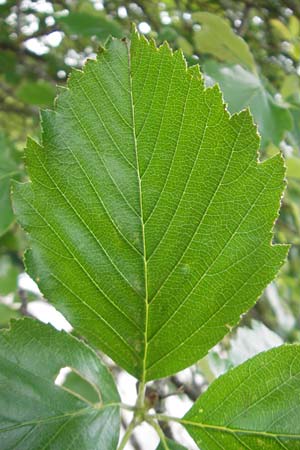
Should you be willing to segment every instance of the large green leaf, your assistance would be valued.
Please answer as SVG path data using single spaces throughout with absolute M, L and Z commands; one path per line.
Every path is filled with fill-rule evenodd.
M 300 449 L 300 423 L 299 419 L 300 409 L 300 345 L 287 345 L 262 353 L 217 379 L 211 386 L 198 400 L 182 421 L 193 438 L 202 450 L 242 450 L 246 449 L 257 450 L 295 450 Z
M 256 75 L 250 72 L 239 65 L 227 66 L 219 64 L 214 61 L 207 61 L 204 66 L 205 72 L 216 81 L 219 83 L 231 113 L 235 113 L 248 106 L 258 125 L 258 129 L 262 138 L 262 146 L 265 146 L 268 142 L 272 142 L 277 145 L 283 138 L 285 133 L 293 128 L 293 124 L 291 114 L 287 108 L 277 103 L 265 87 L 261 79 Z
M 83 71 L 72 71 L 68 89 L 63 89 L 56 103 L 56 110 L 43 112 L 43 135 L 41 145 L 29 139 L 26 158 L 31 183 L 15 185 L 14 205 L 20 221 L 31 237 L 31 248 L 26 257 L 27 270 L 38 282 L 43 293 L 66 317 L 78 331 L 136 377 L 145 380 L 162 377 L 186 367 L 205 355 L 254 302 L 265 286 L 276 274 L 286 255 L 287 247 L 270 245 L 273 225 L 282 195 L 284 170 L 282 158 L 278 155 L 262 163 L 257 162 L 258 136 L 248 111 L 230 117 L 224 106 L 219 88 L 204 89 L 198 68 L 188 69 L 180 51 L 173 54 L 166 43 L 159 49 L 134 32 L 130 48 L 127 41 L 112 40 L 95 61 L 88 61 Z
M 35 450 L 39 449 L 60 450 L 70 448 L 84 450 L 115 450 L 118 442 L 119 428 L 119 398 L 112 377 L 93 350 L 75 338 L 51 327 L 30 319 L 25 319 L 13 322 L 11 329 L 0 333 L 0 438 L 2 450 Z M 63 367 L 69 367 L 89 383 L 98 394 L 98 401 L 93 404 L 76 392 L 53 383 Z
M 228 23 L 223 19 L 214 14 L 206 12 L 196 12 L 193 16 L 194 21 L 199 21 L 201 28 L 193 34 L 196 48 L 200 53 L 207 53 L 213 55 L 222 61 L 229 63 L 238 63 L 255 72 L 255 64 L 253 56 L 247 44 L 242 38 L 235 34 Z

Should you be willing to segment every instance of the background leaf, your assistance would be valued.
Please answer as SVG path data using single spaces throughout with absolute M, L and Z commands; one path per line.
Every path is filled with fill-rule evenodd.
M 19 271 L 16 265 L 12 262 L 11 258 L 7 255 L 0 255 L 0 295 L 4 296 L 8 294 L 16 291 L 17 287 L 17 280 Z
M 16 92 L 18 98 L 22 101 L 28 104 L 42 106 L 48 106 L 53 104 L 54 98 L 56 94 L 56 89 L 52 84 L 43 81 L 35 82 L 26 81 L 21 84 L 18 88 Z
M 108 19 L 97 13 L 91 14 L 84 12 L 70 12 L 66 17 L 62 17 L 58 18 L 58 22 L 62 23 L 69 33 L 83 36 L 88 37 L 97 36 L 99 39 L 104 40 L 111 35 L 117 37 L 122 37 L 122 31 L 118 25 L 114 22 Z
M 0 203 L 1 207 L 0 222 L 0 236 L 4 234 L 12 224 L 14 220 L 14 215 L 12 209 L 10 195 L 10 187 L 11 179 L 16 178 L 14 179 L 19 179 L 20 170 L 17 162 L 18 156 L 13 146 L 9 141 L 4 134 L 0 133 Z
M 3 304 L 0 304 L 0 328 L 4 327 L 8 327 L 8 325 L 11 320 L 11 319 L 15 319 L 20 318 L 20 314 L 17 310 L 13 309 L 7 305 Z
M 300 179 L 300 158 L 292 157 L 291 157 L 287 159 L 287 176 L 291 178 L 293 178 Z
M 283 138 L 285 132 L 292 129 L 292 120 L 291 115 L 287 108 L 275 102 L 264 86 L 262 82 L 257 76 L 238 65 L 232 66 L 227 66 L 221 65 L 213 61 L 207 61 L 204 67 L 205 73 L 209 75 L 214 80 L 220 84 L 225 100 L 228 104 L 229 111 L 233 113 L 237 112 L 244 108 L 249 107 L 256 123 L 262 139 L 261 144 L 263 148 L 268 142 L 272 142 L 277 145 Z
M 207 12 L 198 12 L 193 15 L 193 19 L 199 22 L 201 26 L 200 31 L 195 31 L 194 36 L 195 45 L 200 54 L 207 53 L 216 57 L 220 60 L 230 63 L 238 63 L 255 72 L 255 63 L 252 55 L 246 42 L 233 32 L 232 28 L 230 26 L 225 20 L 218 16 Z
M 292 35 L 291 32 L 288 27 L 283 24 L 280 20 L 276 19 L 272 19 L 270 22 L 274 29 L 283 39 L 287 39 L 287 40 L 291 39 Z
M 30 450 L 43 448 L 58 450 L 72 446 L 82 449 L 116 450 L 120 423 L 119 412 L 119 398 L 112 377 L 93 350 L 75 338 L 63 332 L 58 332 L 52 327 L 30 319 L 24 319 L 13 323 L 11 329 L 0 333 L 0 358 L 1 362 L 0 383 L 0 426 L 1 446 L 2 450 L 15 449 Z M 81 375 L 98 393 L 97 403 L 93 404 L 76 392 L 54 383 L 61 369 L 69 366 Z

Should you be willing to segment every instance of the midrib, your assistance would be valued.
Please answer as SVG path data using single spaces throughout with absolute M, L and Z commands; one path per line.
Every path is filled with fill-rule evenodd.
M 146 247 L 145 226 L 144 221 L 143 206 L 142 183 L 140 172 L 138 153 L 136 132 L 135 113 L 132 84 L 133 84 L 132 76 L 131 71 L 131 64 L 130 45 L 126 41 L 128 56 L 129 84 L 129 91 L 131 108 L 132 122 L 132 128 L 134 144 L 134 148 L 136 163 L 137 176 L 138 180 L 139 198 L 140 217 L 141 221 L 142 240 L 143 254 L 144 276 L 145 307 L 145 320 L 144 343 L 144 351 L 142 363 L 142 370 L 140 379 L 141 385 L 141 390 L 143 390 L 146 380 L 146 365 L 148 345 L 148 329 L 149 315 L 148 292 L 148 279 L 147 268 Z
M 255 430 L 236 428 L 230 428 L 225 426 L 221 426 L 210 424 L 194 422 L 189 420 L 173 418 L 169 418 L 184 425 L 191 426 L 204 429 L 209 430 L 217 431 L 232 434 L 242 434 L 272 438 L 277 438 L 300 439 L 300 434 L 278 433 L 266 431 Z

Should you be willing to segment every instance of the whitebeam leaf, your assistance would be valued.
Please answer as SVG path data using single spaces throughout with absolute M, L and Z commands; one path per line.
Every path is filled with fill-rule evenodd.
M 249 450 L 283 450 L 300 450 L 300 345 L 285 345 L 260 354 L 251 359 L 217 379 L 197 401 L 192 408 L 181 421 L 202 450 Z
M 205 90 L 198 67 L 187 68 L 181 52 L 172 53 L 167 43 L 158 48 L 133 31 L 130 44 L 127 40 L 111 40 L 94 61 L 89 61 L 82 71 L 73 71 L 66 89 L 62 90 L 57 100 L 55 110 L 42 113 L 42 144 L 29 140 L 25 159 L 31 182 L 15 185 L 14 206 L 20 222 L 29 233 L 31 249 L 27 252 L 26 263 L 29 274 L 37 280 L 44 295 L 61 311 L 77 330 L 132 374 L 144 381 L 165 376 L 184 368 L 200 358 L 227 333 L 228 329 L 239 321 L 240 315 L 252 306 L 264 287 L 275 276 L 287 253 L 287 247 L 271 245 L 272 231 L 284 185 L 284 167 L 280 154 L 260 164 L 257 160 L 258 136 L 248 111 L 232 116 L 227 112 L 218 86 Z
M 120 400 L 112 376 L 94 351 L 82 342 L 64 332 L 59 332 L 50 326 L 31 319 L 25 319 L 13 322 L 10 330 L 2 331 L 0 336 L 0 434 L 1 450 L 31 450 L 35 449 L 60 450 L 74 449 L 87 450 L 115 450 L 118 443 L 120 420 L 119 406 Z M 63 369 L 67 368 L 75 372 L 95 393 L 96 401 L 92 403 L 77 392 L 55 384 L 55 380 Z

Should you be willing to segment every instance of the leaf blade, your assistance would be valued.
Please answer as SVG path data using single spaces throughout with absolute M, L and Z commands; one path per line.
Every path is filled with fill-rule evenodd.
M 296 393 L 299 393 L 299 378 L 300 374 L 298 357 L 300 348 L 297 344 L 281 346 L 258 355 L 222 376 L 213 383 L 206 393 L 202 395 L 183 419 L 182 422 L 196 442 L 204 449 L 232 448 L 233 450 L 243 448 L 258 449 L 262 447 L 268 449 L 279 449 L 283 448 L 294 449 L 299 448 L 300 439 L 299 424 L 296 418 L 299 407 Z
M 0 333 L 1 383 L 1 395 L 0 432 L 3 449 L 16 448 L 28 449 L 45 447 L 53 449 L 66 448 L 74 442 L 83 449 L 91 447 L 112 450 L 117 446 L 120 422 L 119 417 L 119 404 L 120 400 L 111 376 L 94 351 L 75 338 L 63 332 L 58 332 L 51 327 L 30 319 L 25 319 L 13 322 L 10 329 Z M 92 404 L 74 392 L 55 385 L 55 379 L 63 367 L 69 367 L 76 371 L 98 392 L 98 403 Z M 108 425 L 112 433 L 106 433 Z
M 143 277 L 143 266 L 140 251 L 140 219 L 138 211 L 138 201 L 134 198 L 135 178 L 136 172 L 132 132 L 115 110 L 130 109 L 130 96 L 122 96 L 125 83 L 129 84 L 128 70 L 124 69 L 128 56 L 125 44 L 118 41 L 110 41 L 114 52 L 101 52 L 101 69 L 96 70 L 92 61 L 86 68 L 93 83 L 99 87 L 99 72 L 104 74 L 96 97 L 84 74 L 78 71 L 73 73 L 69 83 L 70 89 L 61 94 L 56 113 L 47 112 L 43 113 L 44 141 L 51 142 L 51 134 L 60 129 L 57 153 L 59 159 L 67 155 L 67 160 L 61 160 L 61 166 L 54 158 L 47 166 L 47 152 L 52 150 L 50 145 L 44 149 L 33 141 L 29 141 L 26 156 L 30 175 L 43 181 L 50 192 L 56 193 L 53 199 L 53 208 L 43 209 L 43 193 L 37 192 L 27 193 L 21 184 L 17 188 L 20 199 L 14 203 L 22 212 L 26 195 L 31 199 L 41 227 L 46 226 L 51 231 L 52 247 L 56 247 L 56 258 L 47 256 L 48 248 L 43 253 L 43 259 L 37 268 L 31 253 L 40 251 L 32 243 L 32 252 L 27 253 L 26 264 L 34 278 L 39 277 L 41 290 L 48 298 L 52 298 L 52 285 L 62 299 L 71 297 L 74 303 L 84 305 L 88 321 L 95 322 L 95 318 L 101 322 L 102 333 L 95 339 L 96 334 L 85 324 L 83 329 L 81 318 L 75 316 L 71 307 L 64 311 L 67 316 L 72 315 L 73 325 L 83 334 L 127 368 L 128 364 L 136 368 L 138 352 L 127 343 L 128 335 L 135 346 L 144 338 L 139 325 L 144 322 L 143 305 L 139 300 L 144 286 L 138 284 Z M 81 190 L 65 192 L 65 169 L 67 163 L 72 178 L 81 180 Z M 101 127 L 101 146 L 98 136 L 88 123 L 90 119 Z M 75 234 L 86 236 L 85 249 L 78 247 Z M 118 71 L 119 79 L 110 79 L 112 62 L 110 58 L 115 62 L 114 69 Z M 106 93 L 113 80 L 114 95 L 112 104 Z M 63 120 L 64 104 L 67 104 L 71 114 L 69 119 Z M 95 99 L 106 107 L 107 111 L 104 118 L 102 110 L 95 106 Z M 127 264 L 120 269 L 118 261 L 120 252 Z M 112 272 L 110 278 L 103 278 L 100 271 Z M 41 280 L 52 278 L 51 288 Z M 67 216 L 59 216 L 59 208 L 67 211 Z M 35 236 L 43 243 L 43 230 Z M 100 153 L 105 146 L 110 149 L 110 154 Z M 70 269 L 82 283 L 74 283 L 74 275 L 70 274 Z M 112 130 L 113 119 L 119 125 L 116 131 Z M 102 300 L 86 302 L 86 297 Z M 57 271 L 57 258 L 59 257 L 61 268 Z M 60 308 L 61 302 L 54 298 L 54 303 Z M 132 188 L 128 187 L 127 180 L 131 180 Z M 102 173 L 101 180 L 98 175 L 99 167 Z M 108 342 L 113 341 L 114 352 Z M 73 231 L 69 236 L 66 226 Z M 89 115 L 84 114 L 87 104 Z M 126 297 L 126 308 L 122 305 Z M 99 206 L 99 214 L 94 213 Z M 73 122 L 77 125 L 75 133 Z M 69 136 L 69 143 L 64 137 Z M 39 273 L 45 271 L 44 277 Z
M 225 108 L 219 88 L 205 89 L 198 68 L 188 69 L 181 52 L 172 53 L 167 43 L 157 49 L 153 43 L 133 32 L 130 47 L 127 41 L 111 40 L 106 50 L 102 49 L 97 60 L 88 62 L 83 72 L 73 71 L 68 88 L 60 94 L 54 112 L 43 112 L 43 139 L 41 145 L 29 140 L 26 155 L 31 184 L 15 186 L 14 204 L 21 223 L 31 236 L 31 248 L 26 257 L 27 270 L 37 280 L 42 291 L 67 318 L 78 331 L 139 379 L 146 381 L 168 375 L 181 369 L 201 358 L 253 304 L 264 287 L 275 275 L 286 255 L 287 247 L 270 245 L 273 227 L 284 185 L 284 167 L 281 157 L 277 156 L 263 163 L 257 161 L 258 136 L 248 111 L 230 117 Z

